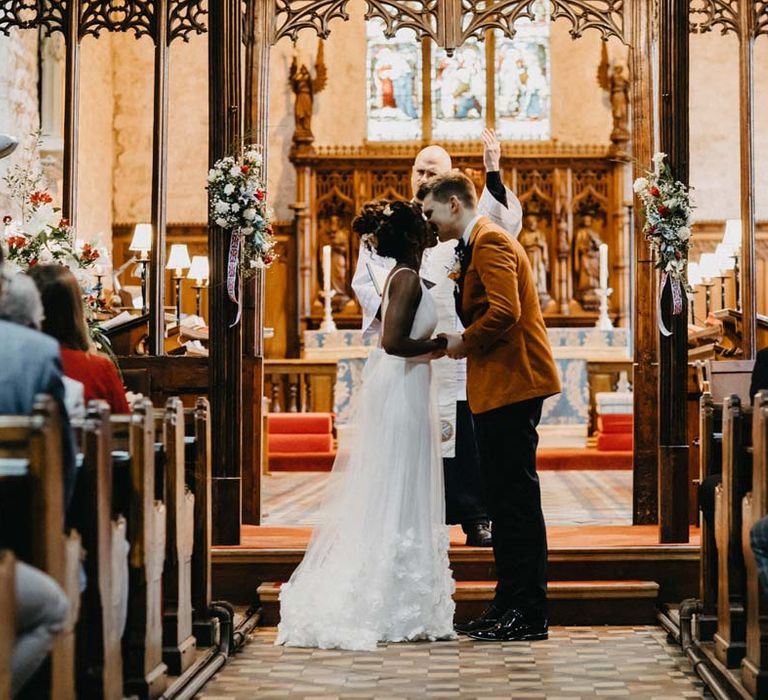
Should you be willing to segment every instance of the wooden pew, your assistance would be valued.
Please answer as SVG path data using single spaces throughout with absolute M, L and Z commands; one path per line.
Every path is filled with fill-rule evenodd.
M 742 407 L 739 397 L 732 394 L 723 401 L 722 484 L 717 488 L 715 502 L 716 538 L 718 554 L 718 601 L 717 606 L 718 624 L 714 639 L 717 658 L 729 668 L 737 668 L 746 651 L 744 608 L 745 594 L 745 576 L 742 543 L 742 500 L 751 486 L 751 467 L 745 449 L 749 444 L 751 430 L 750 417 L 751 409 Z
M 114 699 L 123 698 L 123 669 L 121 653 L 122 620 L 119 620 L 119 605 L 114 602 L 115 595 L 128 583 L 121 580 L 124 569 L 123 553 L 125 549 L 126 522 L 123 516 L 113 520 L 112 505 L 113 480 L 112 475 L 112 434 L 109 405 L 102 401 L 90 401 L 86 418 L 79 427 L 81 451 L 83 455 L 83 463 L 79 471 L 75 502 L 80 518 L 78 525 L 86 552 L 85 566 L 88 582 L 83 595 L 77 631 L 78 690 L 79 697 Z
M 711 641 L 717 626 L 718 567 L 717 546 L 715 538 L 715 530 L 705 519 L 701 517 L 701 545 L 699 587 L 701 604 L 701 611 L 696 619 L 696 636 L 701 641 Z M 704 483 L 707 478 L 720 473 L 721 463 L 722 427 L 722 405 L 715 403 L 711 393 L 707 390 L 702 394 L 699 404 L 699 463 L 700 483 Z
M 128 451 L 130 462 L 130 496 L 127 516 L 128 538 L 131 548 L 129 559 L 129 591 L 128 616 L 122 645 L 124 676 L 124 690 L 127 695 L 135 694 L 142 698 L 157 698 L 164 692 L 167 681 L 167 667 L 162 658 L 162 609 L 161 582 L 165 556 L 166 524 L 166 506 L 155 498 L 155 449 L 154 410 L 150 401 L 146 399 L 135 402 L 131 416 L 111 416 L 114 448 Z
M 168 398 L 163 416 L 163 433 L 166 505 L 166 557 L 163 575 L 163 616 L 163 659 L 172 675 L 181 675 L 193 661 L 195 656 L 196 642 L 192 632 L 192 560 L 195 529 L 195 502 L 193 494 L 186 488 L 185 477 L 184 406 L 178 397 Z
M 761 699 L 768 698 L 768 601 L 760 586 L 755 558 L 750 545 L 750 530 L 757 521 L 768 513 L 768 391 L 761 391 L 754 398 L 752 421 L 752 491 L 744 498 L 742 539 L 746 574 L 746 654 L 741 666 L 741 682 L 753 697 Z
M 0 416 L 0 460 L 15 461 L 19 467 L 14 501 L 3 503 L 7 523 L 13 523 L 17 540 L 15 544 L 19 557 L 50 575 L 64 590 L 70 602 L 70 613 L 62 631 L 55 640 L 51 655 L 51 670 L 50 685 L 52 697 L 68 700 L 76 698 L 75 671 L 75 645 L 74 628 L 79 612 L 79 574 L 81 547 L 79 535 L 73 531 L 68 535 L 64 535 L 64 492 L 61 430 L 57 406 L 49 396 L 37 396 L 31 416 Z
M 191 432 L 194 436 L 194 444 L 188 459 L 187 472 L 192 474 L 192 489 L 194 496 L 194 542 L 192 556 L 192 576 L 191 589 L 193 616 L 193 630 L 198 646 L 211 646 L 217 642 L 218 634 L 218 620 L 210 615 L 212 599 L 211 572 L 211 534 L 212 512 L 211 485 L 211 437 L 210 408 L 208 400 L 203 397 L 198 397 L 194 411 L 184 413 L 192 421 Z
M 0 550 L 0 619 L 2 623 L 0 627 L 0 700 L 6 700 L 10 699 L 12 673 L 11 660 L 15 642 L 15 558 L 12 552 L 8 550 Z

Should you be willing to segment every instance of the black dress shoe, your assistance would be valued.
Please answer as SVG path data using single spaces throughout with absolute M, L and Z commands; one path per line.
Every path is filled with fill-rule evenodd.
M 544 640 L 548 638 L 548 624 L 546 619 L 531 619 L 518 609 L 512 609 L 503 615 L 496 625 L 489 629 L 472 631 L 467 633 L 470 638 L 480 641 L 496 642 L 507 641 L 529 641 Z
M 454 624 L 455 631 L 460 634 L 467 634 L 471 632 L 490 629 L 497 625 L 503 614 L 503 609 L 496 607 L 492 602 L 478 618 L 467 622 Z
M 479 523 L 474 523 L 463 528 L 467 535 L 466 545 L 476 547 L 492 547 L 492 535 L 488 524 L 481 522 Z

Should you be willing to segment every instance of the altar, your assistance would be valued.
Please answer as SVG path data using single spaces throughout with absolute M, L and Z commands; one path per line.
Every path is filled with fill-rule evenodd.
M 591 415 L 594 411 L 594 394 L 598 391 L 613 391 L 616 387 L 590 385 L 590 366 L 600 366 L 604 371 L 606 364 L 628 369 L 631 365 L 629 328 L 619 328 L 604 330 L 585 328 L 548 328 L 548 335 L 561 379 L 562 393 L 545 400 L 539 430 L 541 448 L 586 448 L 590 431 Z M 341 330 L 333 332 L 304 331 L 304 360 L 336 360 L 337 368 L 333 397 L 333 407 L 339 444 L 342 448 L 354 424 L 354 401 L 362 381 L 362 371 L 369 352 L 376 342 L 374 338 L 364 338 L 361 330 Z

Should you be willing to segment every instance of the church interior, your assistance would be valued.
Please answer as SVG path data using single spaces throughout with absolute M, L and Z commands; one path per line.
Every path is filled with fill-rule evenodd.
M 0 408 L 0 620 L 0 697 L 190 698 L 317 697 L 768 698 L 768 554 L 755 535 L 768 513 L 768 369 L 757 370 L 768 344 L 768 170 L 768 1 L 764 0 L 218 0 L 44 0 L 0 0 L 0 246 L 3 252 L 0 319 L 11 276 L 50 262 L 71 265 L 81 289 L 92 348 L 113 362 L 128 398 L 128 414 L 92 400 L 71 422 L 79 466 L 75 493 L 88 516 L 75 528 L 62 509 L 62 421 L 55 403 L 38 393 L 30 416 Z M 563 391 L 543 402 L 536 459 L 548 539 L 547 592 L 551 630 L 548 641 L 486 644 L 469 641 L 389 643 L 372 653 L 274 647 L 280 591 L 306 552 L 336 457 L 351 443 L 364 366 L 378 339 L 363 332 L 364 312 L 352 286 L 362 246 L 351 222 L 371 200 L 411 201 L 413 159 L 428 144 L 440 144 L 481 193 L 486 179 L 482 130 L 493 129 L 500 144 L 500 177 L 523 209 L 517 240 L 526 252 Z M 20 561 L 49 574 L 66 594 L 70 608 L 47 657 L 24 689 L 14 687 L 12 658 L 24 621 L 13 593 Z M 663 267 L 643 188 L 659 176 L 658 153 L 691 195 L 679 267 Z M 493 599 L 496 576 L 493 548 L 468 545 L 461 527 L 452 523 L 449 552 L 457 620 L 473 619 Z M 236 180 L 254 188 L 255 205 L 241 216 L 214 203 Z

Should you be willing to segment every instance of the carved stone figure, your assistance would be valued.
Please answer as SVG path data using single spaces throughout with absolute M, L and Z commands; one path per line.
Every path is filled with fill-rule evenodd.
M 596 291 L 599 286 L 599 247 L 602 242 L 600 235 L 594 228 L 594 221 L 592 215 L 583 215 L 581 225 L 574 237 L 574 296 L 585 310 L 595 310 L 599 308 L 599 300 Z
M 295 129 L 293 137 L 294 142 L 308 144 L 315 140 L 311 130 L 311 123 L 314 95 L 322 91 L 327 83 L 327 71 L 324 62 L 324 55 L 323 51 L 324 43 L 321 39 L 319 43 L 315 67 L 315 77 L 313 78 L 309 69 L 304 63 L 299 64 L 296 51 L 294 54 L 289 74 L 289 79 L 292 90 L 296 96 L 294 109 L 295 117 Z
M 524 247 L 532 267 L 535 283 L 541 306 L 543 307 L 550 299 L 547 283 L 547 275 L 549 267 L 549 256 L 546 238 L 539 228 L 539 216 L 535 213 L 528 213 L 523 217 L 522 229 L 518 237 L 519 243 Z
M 627 124 L 628 117 L 629 83 L 629 79 L 624 73 L 624 67 L 620 64 L 615 64 L 611 72 L 609 81 L 610 85 L 610 97 L 613 120 L 613 132 L 611 136 L 612 141 L 616 141 L 629 136 Z

